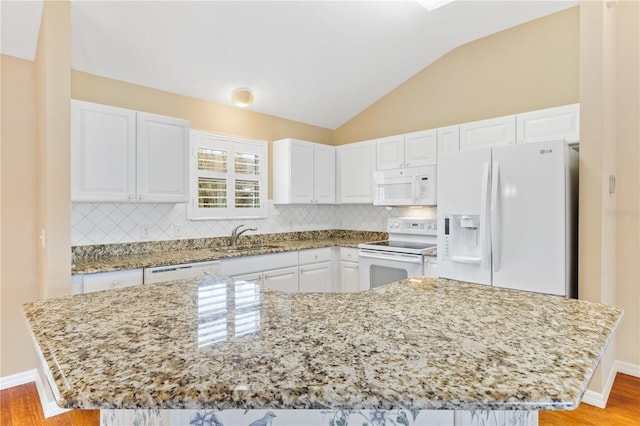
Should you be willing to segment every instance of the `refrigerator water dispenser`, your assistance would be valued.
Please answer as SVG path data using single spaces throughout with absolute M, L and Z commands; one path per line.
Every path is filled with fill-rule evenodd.
M 446 215 L 444 218 L 444 239 L 443 243 L 444 259 L 464 263 L 480 263 L 481 259 L 480 230 L 480 215 Z

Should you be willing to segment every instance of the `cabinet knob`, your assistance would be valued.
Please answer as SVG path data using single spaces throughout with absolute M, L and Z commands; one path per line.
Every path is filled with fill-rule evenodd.
M 139 198 L 141 200 L 145 199 L 144 198 L 144 195 L 140 195 Z
M 113 280 L 112 283 L 112 287 L 116 287 L 119 283 L 119 281 L 117 280 Z
M 128 197 L 128 199 L 133 200 L 134 199 L 134 195 L 130 194 Z

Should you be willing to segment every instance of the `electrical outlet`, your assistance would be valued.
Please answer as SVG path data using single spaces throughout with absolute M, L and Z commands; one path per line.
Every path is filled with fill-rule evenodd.
M 183 235 L 183 224 L 176 224 L 178 223 L 174 224 L 174 237 L 179 237 Z
M 143 225 L 142 227 L 141 225 L 141 239 L 148 239 L 149 237 L 149 228 L 147 225 Z

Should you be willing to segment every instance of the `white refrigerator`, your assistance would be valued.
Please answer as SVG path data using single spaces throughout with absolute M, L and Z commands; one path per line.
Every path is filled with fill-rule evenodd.
M 438 203 L 438 276 L 463 281 L 521 290 L 571 297 L 577 297 L 577 202 L 578 154 L 563 141 L 549 141 L 443 153 L 439 155 L 437 183 Z

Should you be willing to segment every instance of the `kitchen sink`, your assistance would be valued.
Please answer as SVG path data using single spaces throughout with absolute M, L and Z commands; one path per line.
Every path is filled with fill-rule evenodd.
M 240 253 L 270 249 L 280 247 L 276 245 L 255 245 L 257 246 L 242 247 L 238 247 L 234 248 L 230 247 L 216 250 L 216 251 L 224 253 Z

